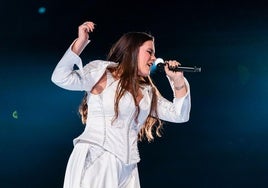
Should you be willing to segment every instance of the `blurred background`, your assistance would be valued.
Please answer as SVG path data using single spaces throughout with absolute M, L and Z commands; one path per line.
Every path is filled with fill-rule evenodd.
M 268 7 L 264 1 L 220 1 L 212 0 L 200 1 L 196 0 L 170 1 L 108 1 L 98 0 L 54 1 L 50 0 L 28 1 L 9 0 L 0 2 L 0 59 L 1 63 L 0 76 L 0 188 L 58 188 L 62 187 L 66 163 L 73 148 L 72 140 L 80 134 L 84 128 L 77 113 L 78 107 L 85 93 L 64 90 L 53 84 L 50 79 L 53 69 L 77 35 L 77 27 L 88 19 L 97 23 L 94 33 L 90 36 L 91 42 L 81 55 L 84 64 L 93 59 L 105 59 L 111 45 L 124 33 L 130 31 L 146 31 L 155 36 L 156 56 L 165 59 L 175 59 L 181 62 L 183 66 L 197 66 L 203 68 L 201 73 L 184 73 L 191 85 L 192 108 L 190 121 L 182 124 L 165 123 L 163 136 L 151 143 L 143 142 L 139 143 L 141 159 L 139 164 L 140 178 L 142 187 L 221 188 L 237 188 L 244 187 L 264 188 L 268 187 L 268 115 L 267 107 L 268 85 Z M 165 76 L 152 71 L 152 77 L 163 95 L 172 100 L 172 95 Z

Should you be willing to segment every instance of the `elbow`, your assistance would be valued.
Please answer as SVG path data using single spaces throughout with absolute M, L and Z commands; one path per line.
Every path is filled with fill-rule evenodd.
M 187 108 L 184 110 L 182 110 L 181 114 L 177 117 L 181 117 L 179 118 L 181 122 L 181 123 L 185 123 L 189 121 L 190 119 L 190 108 L 191 107 Z
M 179 119 L 181 120 L 177 122 L 179 123 L 184 123 L 188 122 L 190 118 L 189 114 L 183 116 Z
M 54 74 L 51 76 L 51 81 L 55 84 L 57 85 L 58 81 L 59 82 Z
M 55 75 L 57 74 L 52 74 L 51 79 L 52 83 L 53 83 L 58 86 L 62 88 L 68 89 L 66 88 L 69 88 L 65 86 L 67 86 L 67 81 L 60 76 Z
M 184 114 L 182 114 L 177 122 L 178 123 L 185 123 L 189 121 L 190 119 L 190 112 Z
M 54 71 L 51 77 L 51 81 L 55 84 L 56 84 L 56 85 L 62 81 L 62 78 L 58 76 Z
M 190 101 L 189 104 L 190 105 L 185 106 L 185 107 L 182 114 L 184 115 L 182 115 L 183 119 L 182 117 L 183 121 L 184 122 L 188 122 L 190 119 L 191 105 Z
M 54 84 L 56 81 L 55 75 L 53 74 L 52 73 L 51 80 Z
M 61 87 L 63 87 L 63 82 L 62 78 L 61 78 L 55 74 L 52 74 L 51 79 L 52 83 L 53 83 L 58 86 Z
M 188 122 L 190 119 L 190 114 L 191 110 L 190 109 L 190 105 L 188 109 L 187 109 L 185 114 L 184 115 L 184 119 L 183 117 L 184 121 L 184 122 Z
M 190 119 L 190 115 L 188 114 L 187 116 L 183 118 L 183 123 L 185 123 L 189 121 Z
M 189 114 L 185 114 L 183 115 L 179 115 L 174 119 L 171 121 L 169 122 L 178 123 L 184 123 L 188 122 L 190 118 Z

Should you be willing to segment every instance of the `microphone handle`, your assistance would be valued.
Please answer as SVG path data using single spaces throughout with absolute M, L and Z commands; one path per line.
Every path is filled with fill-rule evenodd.
M 185 72 L 201 72 L 201 67 L 195 67 L 197 66 L 191 67 L 185 67 L 177 66 L 173 68 L 172 67 L 168 67 L 170 68 L 168 69 L 176 72 L 180 71 Z
M 187 67 L 175 66 L 177 67 L 168 66 L 168 69 L 175 72 L 180 72 L 178 71 L 187 72 L 201 72 L 201 67 L 195 67 L 197 66 L 191 67 Z M 160 72 L 164 72 L 164 66 L 167 64 L 163 63 L 158 63 L 157 66 L 158 71 Z

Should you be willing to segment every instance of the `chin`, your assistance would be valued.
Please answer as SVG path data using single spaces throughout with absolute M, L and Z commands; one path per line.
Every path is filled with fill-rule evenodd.
M 145 73 L 145 72 L 139 74 L 139 76 L 146 77 L 150 75 L 150 71 L 148 72 Z
M 138 75 L 144 77 L 149 75 L 149 72 L 144 72 L 146 71 L 140 72 L 139 70 Z

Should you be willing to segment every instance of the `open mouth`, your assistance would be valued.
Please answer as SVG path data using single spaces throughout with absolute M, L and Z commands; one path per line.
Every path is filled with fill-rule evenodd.
M 150 69 L 151 67 L 153 64 L 154 63 L 149 63 L 146 65 L 149 66 Z

